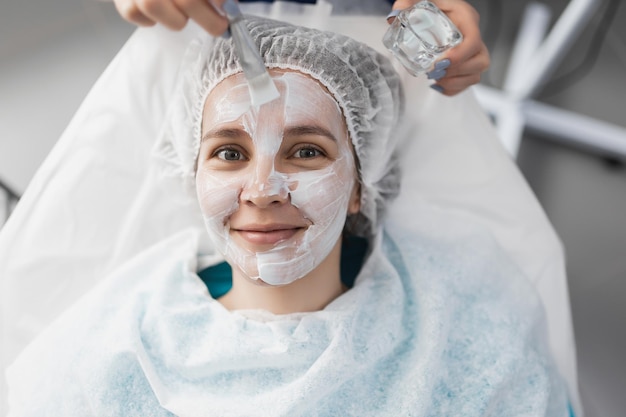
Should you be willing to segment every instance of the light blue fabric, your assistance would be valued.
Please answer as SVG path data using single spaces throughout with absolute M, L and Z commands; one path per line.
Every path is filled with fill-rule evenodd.
M 466 239 L 450 242 L 432 235 L 418 235 L 391 225 L 380 235 L 353 288 L 319 312 L 278 316 L 263 312 L 229 312 L 210 296 L 196 273 L 197 234 L 185 231 L 143 253 L 120 269 L 68 311 L 25 350 L 8 372 L 11 416 L 386 416 L 544 416 L 565 417 L 569 415 L 564 385 L 556 373 L 545 344 L 542 310 L 534 291 L 487 236 L 470 230 Z

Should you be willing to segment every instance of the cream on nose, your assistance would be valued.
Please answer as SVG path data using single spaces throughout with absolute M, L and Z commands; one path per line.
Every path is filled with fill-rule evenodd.
M 243 202 L 248 202 L 261 207 L 265 207 L 273 203 L 283 203 L 289 200 L 288 175 L 275 171 L 275 167 L 271 158 L 263 158 L 254 168 L 254 174 L 251 180 L 245 184 L 240 197 Z

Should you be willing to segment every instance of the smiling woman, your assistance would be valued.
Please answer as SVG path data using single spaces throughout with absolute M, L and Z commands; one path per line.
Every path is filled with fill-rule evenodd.
M 319 416 L 567 416 L 568 394 L 547 348 L 542 305 L 533 287 L 486 231 L 463 215 L 420 206 L 414 211 L 418 222 L 383 217 L 399 190 L 398 141 L 403 125 L 403 96 L 399 78 L 386 58 L 350 37 L 251 17 L 246 22 L 281 96 L 277 100 L 253 108 L 231 40 L 201 36 L 188 48 L 174 96 L 151 158 L 157 198 L 133 206 L 138 227 L 156 227 L 147 217 L 171 202 L 166 233 L 128 258 L 66 312 L 20 354 L 8 371 L 11 416 Z M 350 280 L 342 265 L 352 265 L 356 278 Z M 211 288 L 222 282 L 227 289 L 218 296 Z

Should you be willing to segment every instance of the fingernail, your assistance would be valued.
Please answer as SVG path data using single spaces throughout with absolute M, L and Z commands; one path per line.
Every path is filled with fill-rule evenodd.
M 438 80 L 442 78 L 446 75 L 446 71 L 443 69 L 441 70 L 434 70 L 428 73 L 427 74 L 427 78 L 430 79 L 434 80 Z
M 397 9 L 396 10 L 392 10 L 387 16 L 386 19 L 388 20 L 392 18 L 394 18 L 403 10 Z
M 237 16 L 241 14 L 238 4 L 232 0 L 226 0 L 222 6 L 223 11 L 224 11 L 229 18 L 233 16 Z
M 440 93 L 443 93 L 444 89 L 442 86 L 435 84 L 431 85 L 430 84 L 430 88 Z
M 435 72 L 437 70 L 442 70 L 447 69 L 450 65 L 450 60 L 448 59 L 443 59 L 435 64 L 434 68 Z

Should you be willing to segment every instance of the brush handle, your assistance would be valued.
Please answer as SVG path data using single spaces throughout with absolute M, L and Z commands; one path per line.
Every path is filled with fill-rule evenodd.
M 234 46 L 235 52 L 238 58 L 249 87 L 251 100 L 253 105 L 257 106 L 273 100 L 279 96 L 279 93 L 270 77 L 263 60 L 260 55 L 258 48 L 244 23 L 244 17 L 240 10 L 238 3 L 233 0 L 228 0 L 224 3 L 223 7 L 230 24 L 230 32 Z

